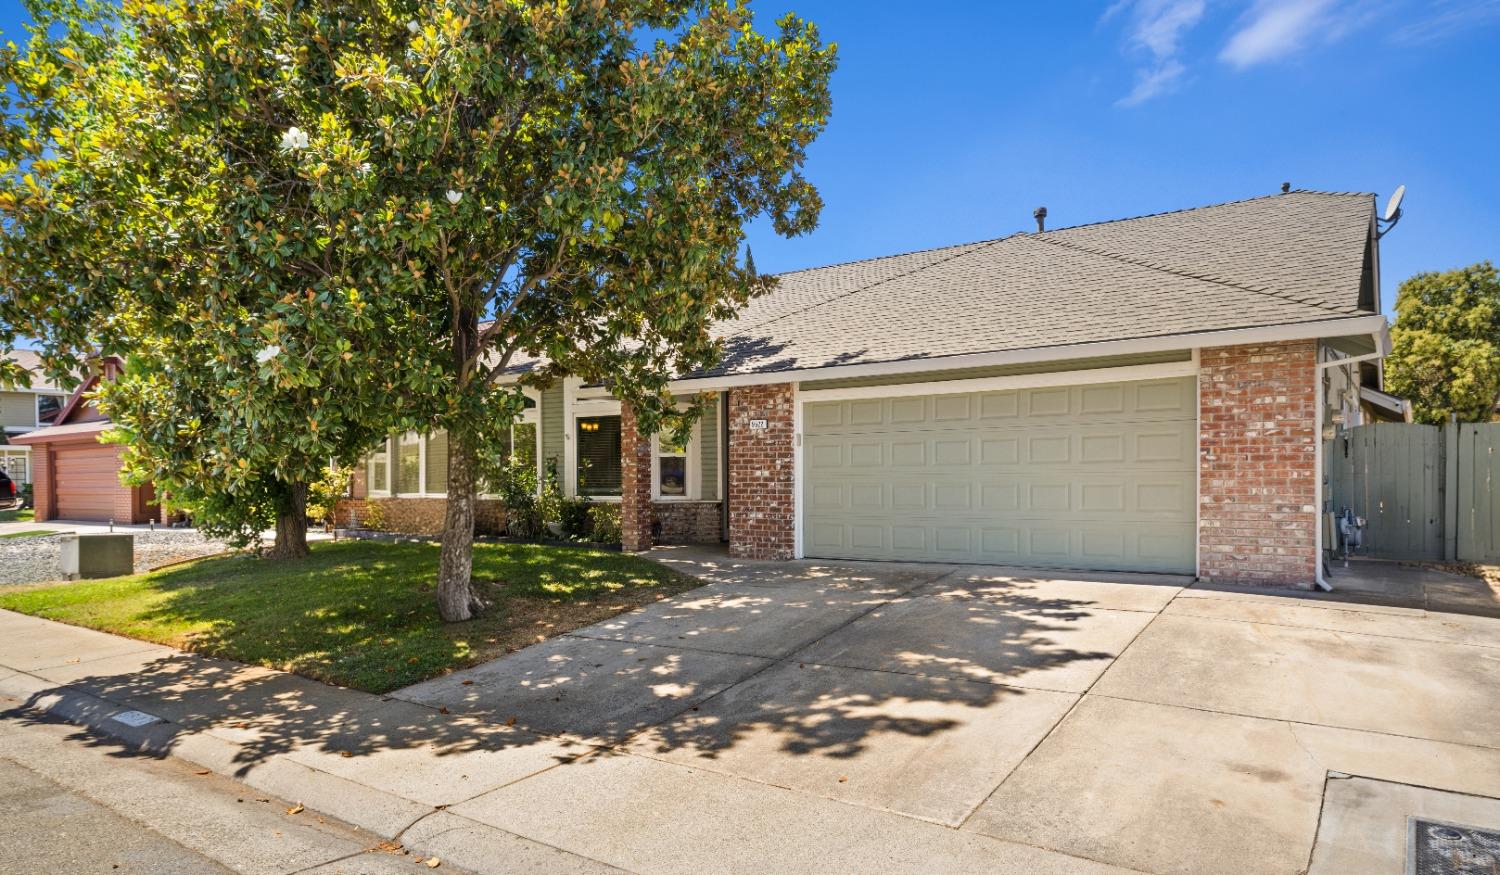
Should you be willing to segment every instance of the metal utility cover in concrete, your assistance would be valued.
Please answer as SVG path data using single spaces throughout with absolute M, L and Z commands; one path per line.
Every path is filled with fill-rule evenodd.
M 1196 380 L 1181 378 L 983 392 L 809 401 L 804 410 L 804 551 L 809 557 L 988 563 L 1090 569 L 1189 573 L 1193 572 L 1196 480 Z

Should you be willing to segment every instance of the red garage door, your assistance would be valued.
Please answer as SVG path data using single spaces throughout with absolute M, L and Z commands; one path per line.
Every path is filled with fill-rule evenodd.
M 57 517 L 61 519 L 106 521 L 115 516 L 115 500 L 119 490 L 117 449 L 111 446 L 86 445 L 73 447 L 57 447 L 54 457 L 54 471 Z

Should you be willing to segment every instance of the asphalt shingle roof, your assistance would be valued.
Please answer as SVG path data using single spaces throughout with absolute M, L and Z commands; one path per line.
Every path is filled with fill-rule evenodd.
M 947 247 L 783 274 L 774 290 L 752 302 L 736 319 L 714 327 L 726 343 L 725 360 L 712 374 L 757 373 L 1023 349 L 1326 320 L 1363 314 L 1358 301 L 1375 196 L 1366 194 L 1296 191 L 1262 198 Z

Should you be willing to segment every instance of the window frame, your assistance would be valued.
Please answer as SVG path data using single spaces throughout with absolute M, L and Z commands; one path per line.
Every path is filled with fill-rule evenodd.
M 679 457 L 679 454 L 663 454 L 662 449 L 662 433 L 653 435 L 651 443 L 652 448 L 651 465 L 652 500 L 666 502 L 701 501 L 701 419 L 694 423 L 689 439 L 682 449 L 680 457 L 684 459 L 684 489 L 682 495 L 670 495 L 661 493 L 661 472 L 660 459 L 665 455 L 669 457 Z M 677 404 L 679 410 L 687 409 L 688 404 Z
M 36 392 L 33 404 L 36 424 L 38 428 L 55 424 L 56 417 L 67 405 L 70 396 L 57 393 L 45 392 Z M 49 422 L 42 420 L 41 405 L 43 398 L 56 398 L 58 405 L 57 410 L 53 415 L 53 420 Z
M 545 461 L 542 457 L 543 441 L 543 427 L 541 415 L 542 401 L 541 393 L 537 390 L 523 387 L 523 394 L 533 402 L 532 408 L 523 408 L 521 415 L 513 421 L 510 427 L 511 446 L 513 452 L 515 444 L 516 425 L 530 424 L 534 426 L 534 456 L 536 464 L 538 495 L 541 491 L 545 474 Z M 476 497 L 487 500 L 499 500 L 499 493 L 478 492 Z M 441 495 L 446 498 L 446 491 Z
M 366 460 L 366 497 L 390 497 L 394 495 L 393 489 L 394 483 L 391 467 L 391 455 L 392 439 L 389 435 L 381 441 L 379 449 L 371 452 Z M 384 490 L 375 488 L 374 468 L 378 464 L 383 464 L 385 468 L 385 478 L 386 486 Z
M 562 486 L 564 494 L 569 497 L 578 497 L 577 480 L 578 455 L 577 438 L 577 421 L 579 417 L 618 416 L 621 412 L 621 406 L 619 401 L 602 389 L 581 390 L 581 380 L 571 377 L 564 380 L 564 413 L 563 420 L 564 436 Z M 617 503 L 622 500 L 621 496 L 596 495 L 588 497 L 593 501 L 607 503 Z

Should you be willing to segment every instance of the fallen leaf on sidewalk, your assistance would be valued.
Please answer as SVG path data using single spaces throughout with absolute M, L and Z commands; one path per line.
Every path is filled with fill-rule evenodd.
M 341 751 L 340 756 L 344 758 L 349 758 L 353 756 L 353 753 L 349 751 Z
M 376 849 L 389 853 L 396 853 L 403 851 L 403 846 L 400 842 L 390 841 L 382 841 L 377 844 Z
M 289 815 L 294 815 L 300 813 L 305 810 L 304 804 L 298 803 L 294 807 L 287 809 L 286 812 Z
M 444 706 L 439 708 L 439 713 L 444 715 L 449 714 L 449 710 Z
M 194 774 L 201 776 L 205 776 L 213 773 L 208 769 L 202 769 L 200 770 L 196 770 Z
M 505 721 L 505 725 L 509 727 L 515 726 L 517 722 L 517 719 L 514 715 Z
M 849 780 L 847 776 L 840 776 L 838 780 L 840 784 L 841 783 L 845 783 Z
M 441 864 L 441 860 L 436 857 L 426 859 L 425 865 L 429 868 L 437 868 Z
M 473 680 L 465 680 L 461 682 L 461 685 L 467 686 L 475 684 Z

